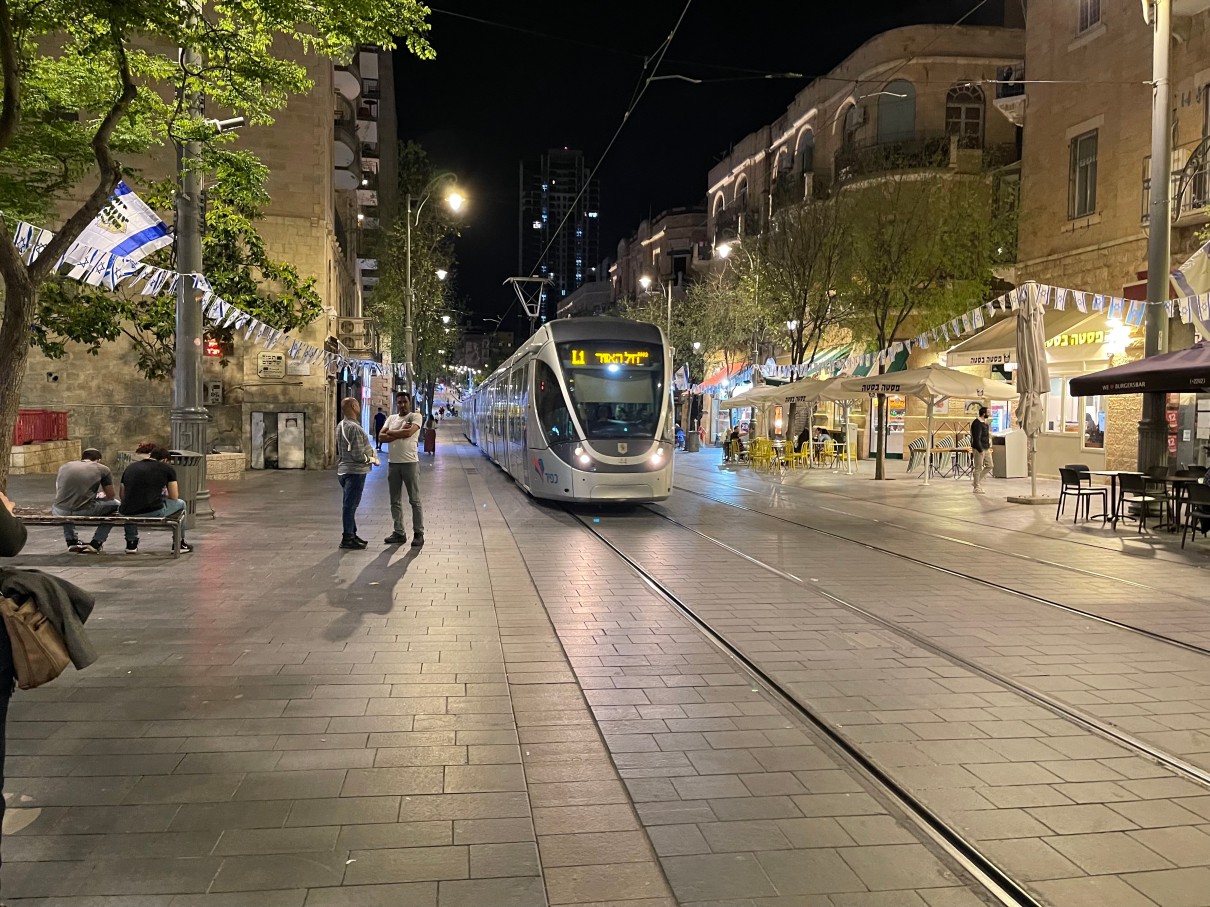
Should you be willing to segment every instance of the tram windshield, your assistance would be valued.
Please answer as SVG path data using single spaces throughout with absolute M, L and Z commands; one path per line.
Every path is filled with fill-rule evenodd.
M 650 439 L 657 437 L 661 408 L 668 391 L 663 384 L 664 370 L 661 346 L 631 342 L 583 341 L 558 344 L 559 359 L 575 414 L 588 439 L 638 438 Z

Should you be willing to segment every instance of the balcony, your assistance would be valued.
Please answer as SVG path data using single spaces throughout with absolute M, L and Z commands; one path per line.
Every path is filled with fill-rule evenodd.
M 842 184 L 893 172 L 939 169 L 950 169 L 962 173 L 975 173 L 1008 165 L 1017 160 L 1016 146 L 1012 144 L 985 146 L 979 137 L 942 134 L 919 134 L 905 139 L 851 146 L 841 149 L 835 156 L 835 176 L 837 183 Z
M 994 105 L 1012 124 L 1023 127 L 1027 102 L 1024 79 L 1024 63 L 1019 63 L 1008 66 L 1000 67 L 997 70 L 997 81 Z
M 1189 226 L 1210 222 L 1210 141 L 1210 135 L 1174 148 L 1172 154 L 1171 197 L 1171 219 L 1174 226 Z M 1150 155 L 1143 159 L 1142 180 L 1141 223 L 1145 226 L 1149 224 L 1151 195 Z
M 715 222 L 715 235 L 719 237 L 733 237 L 742 235 L 746 232 L 752 232 L 759 229 L 756 212 L 742 201 L 727 206 L 718 215 Z
M 362 90 L 362 81 L 359 69 L 355 61 L 345 65 L 337 65 L 334 70 L 334 89 L 345 98 L 352 101 L 358 98 Z

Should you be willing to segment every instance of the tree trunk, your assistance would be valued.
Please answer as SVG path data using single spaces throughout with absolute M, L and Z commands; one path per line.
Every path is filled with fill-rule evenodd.
M 29 329 L 37 301 L 37 291 L 22 268 L 22 273 L 4 275 L 4 316 L 0 328 L 0 361 L 5 365 L 0 371 L 0 491 L 7 490 L 13 435 L 19 407 L 21 389 L 30 350 Z M 8 241 L 3 236 L 0 241 Z
M 885 472 L 886 449 L 888 434 L 887 416 L 889 400 L 885 394 L 878 394 L 877 399 L 877 410 L 878 416 L 877 441 L 878 447 L 876 461 L 876 469 L 875 480 L 882 480 L 886 479 Z

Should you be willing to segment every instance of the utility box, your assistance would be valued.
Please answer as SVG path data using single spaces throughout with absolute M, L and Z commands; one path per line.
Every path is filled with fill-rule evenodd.
M 993 478 L 1025 478 L 1028 474 L 1028 444 L 1025 432 L 1014 430 L 1001 435 L 992 435 L 992 460 Z
M 186 504 L 184 523 L 186 529 L 194 528 L 196 520 L 196 501 L 201 482 L 202 473 L 205 463 L 204 455 L 193 451 L 171 450 L 169 462 L 173 465 L 177 475 L 179 496 Z

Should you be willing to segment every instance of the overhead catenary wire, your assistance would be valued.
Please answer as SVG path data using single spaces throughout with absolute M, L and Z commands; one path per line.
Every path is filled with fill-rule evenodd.
M 625 127 L 654 78 L 664 58 L 689 10 L 693 0 L 686 0 L 684 7 L 668 35 L 656 50 L 652 58 L 645 60 L 643 70 L 621 121 L 577 193 L 568 206 L 565 214 L 553 232 L 532 267 L 532 272 L 536 274 L 540 270 L 542 263 L 565 226 Z

